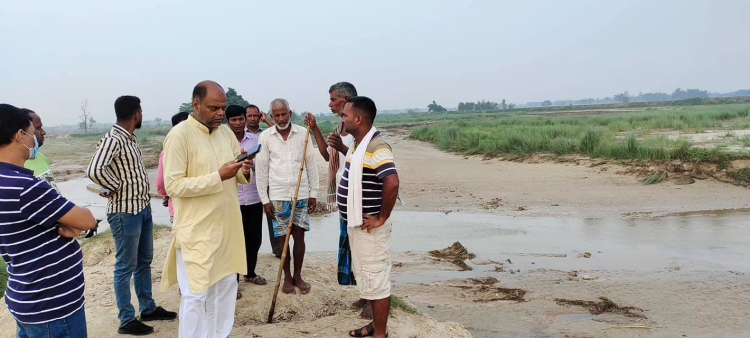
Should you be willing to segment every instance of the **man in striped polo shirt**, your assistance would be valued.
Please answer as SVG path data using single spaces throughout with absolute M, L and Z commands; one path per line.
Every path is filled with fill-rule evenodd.
M 371 302 L 373 309 L 373 322 L 363 327 L 349 332 L 350 336 L 359 337 L 368 336 L 383 337 L 387 335 L 387 323 L 390 306 L 390 277 L 391 263 L 390 252 L 392 227 L 390 216 L 398 196 L 399 180 L 390 145 L 383 139 L 373 124 L 377 112 L 375 104 L 371 99 L 361 96 L 356 96 L 348 99 L 341 116 L 346 131 L 354 137 L 355 142 L 348 150 L 344 172 L 337 189 L 337 201 L 341 216 L 346 222 L 347 229 L 352 256 L 352 267 L 361 298 Z
M 9 277 L 5 294 L 5 302 L 12 316 L 16 319 L 19 337 L 87 337 L 84 304 L 84 280 L 81 248 L 73 237 L 96 226 L 96 221 L 89 210 L 76 206 L 61 196 L 46 181 L 33 177 L 33 171 L 22 167 L 25 161 L 34 158 L 38 151 L 38 143 L 35 136 L 35 130 L 28 114 L 11 105 L 0 104 L 0 254 L 8 266 Z
M 142 126 L 142 111 L 139 98 L 132 96 L 121 96 L 116 100 L 114 105 L 117 122 L 102 138 L 87 170 L 88 177 L 103 188 L 101 195 L 108 198 L 107 217 L 115 243 L 116 259 L 114 270 L 114 288 L 120 323 L 118 333 L 124 334 L 141 335 L 152 333 L 154 329 L 141 321 L 162 320 L 171 320 L 176 318 L 176 313 L 168 311 L 156 305 L 152 297 L 151 272 L 151 265 L 153 257 L 153 225 L 150 204 L 149 183 L 138 144 L 134 132 Z M 131 303 L 130 281 L 132 276 L 134 280 L 134 285 L 139 304 L 140 320 L 136 319 L 134 308 Z

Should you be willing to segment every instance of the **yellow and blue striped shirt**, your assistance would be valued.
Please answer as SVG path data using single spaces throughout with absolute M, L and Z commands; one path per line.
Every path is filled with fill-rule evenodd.
M 367 147 L 363 163 L 362 192 L 362 199 L 363 214 L 368 214 L 377 216 L 379 214 L 382 202 L 383 178 L 396 173 L 396 169 L 391 146 L 383 140 L 378 130 L 374 135 Z M 337 201 L 340 213 L 343 219 L 347 220 L 347 206 L 349 169 L 351 162 L 351 155 L 356 149 L 356 143 L 350 154 L 346 159 L 345 169 L 341 179 L 338 183 L 337 194 Z

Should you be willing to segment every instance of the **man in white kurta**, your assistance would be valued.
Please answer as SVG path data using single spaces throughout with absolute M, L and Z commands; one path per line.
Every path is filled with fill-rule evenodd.
M 196 86 L 193 93 L 193 106 L 195 110 L 185 123 L 178 124 L 169 133 L 164 142 L 164 178 L 166 191 L 172 199 L 175 213 L 172 242 L 165 263 L 161 286 L 163 292 L 177 281 L 182 294 L 179 312 L 179 337 L 227 337 L 233 327 L 237 288 L 237 274 L 247 274 L 243 231 L 236 184 L 247 184 L 250 180 L 252 160 L 236 163 L 235 159 L 241 150 L 232 132 L 221 123 L 226 105 L 226 99 L 223 89 L 212 81 L 203 81 Z

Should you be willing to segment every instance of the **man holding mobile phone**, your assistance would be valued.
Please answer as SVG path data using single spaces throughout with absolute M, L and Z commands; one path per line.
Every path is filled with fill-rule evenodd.
M 237 162 L 236 158 L 242 151 L 232 131 L 222 124 L 227 107 L 225 90 L 214 81 L 202 81 L 194 87 L 192 97 L 193 112 L 186 121 L 171 129 L 164 142 L 164 179 L 167 192 L 173 201 L 175 216 L 172 241 L 165 262 L 161 283 L 161 290 L 166 292 L 171 285 L 178 283 L 182 294 L 179 312 L 179 337 L 227 337 L 233 328 L 238 285 L 237 274 L 247 274 L 244 236 L 237 187 L 252 182 L 252 160 Z

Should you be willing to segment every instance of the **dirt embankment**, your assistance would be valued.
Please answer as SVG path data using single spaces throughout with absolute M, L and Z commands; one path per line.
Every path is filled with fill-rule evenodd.
M 594 168 L 599 168 L 600 172 L 614 169 L 617 174 L 636 176 L 635 178 L 645 184 L 654 184 L 669 181 L 676 185 L 687 185 L 692 184 L 699 180 L 709 180 L 747 187 L 750 176 L 750 171 L 744 174 L 745 168 L 750 168 L 750 160 L 744 159 L 725 160 L 716 162 L 686 161 L 677 160 L 671 161 L 618 160 L 604 160 L 573 156 L 565 156 L 561 157 L 541 154 L 518 160 L 523 163 L 538 163 L 544 161 L 556 163 L 569 163 Z M 657 181 L 652 179 L 658 177 Z
M 335 260 L 306 258 L 304 270 L 306 279 L 313 287 L 308 295 L 286 295 L 279 292 L 274 324 L 265 324 L 271 300 L 279 260 L 269 254 L 260 254 L 257 272 L 270 282 L 267 286 L 259 286 L 242 282 L 239 287 L 244 296 L 237 303 L 233 336 L 250 337 L 346 337 L 348 331 L 365 325 L 368 321 L 357 318 L 358 312 L 348 307 L 358 298 L 355 288 L 337 285 Z M 83 245 L 87 325 L 90 337 L 117 337 L 118 320 L 113 289 L 112 271 L 114 263 L 114 244 L 110 232 L 104 232 Z M 472 337 L 462 325 L 449 322 L 439 322 L 427 315 L 414 314 L 395 308 L 389 322 L 389 329 L 392 337 Z M 152 266 L 152 283 L 157 304 L 173 311 L 178 310 L 180 297 L 176 285 L 165 293 L 158 291 L 164 261 L 171 238 L 169 228 L 156 228 L 154 235 L 154 262 Z M 15 332 L 15 323 L 2 301 L 0 305 L 0 337 L 13 336 Z M 176 337 L 178 321 L 154 323 L 156 332 L 149 337 Z M 137 304 L 137 300 L 133 294 L 133 304 Z

